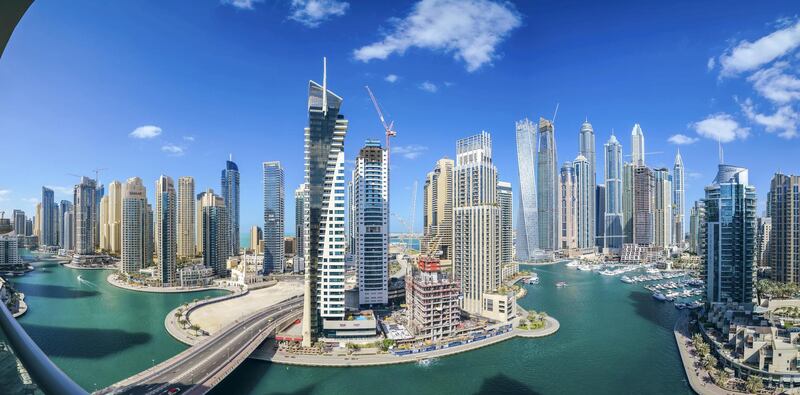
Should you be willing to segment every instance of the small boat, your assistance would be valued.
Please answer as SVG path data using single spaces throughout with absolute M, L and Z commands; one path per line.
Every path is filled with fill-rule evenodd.
M 621 279 L 621 281 L 625 283 L 630 284 L 634 282 L 630 277 L 626 276 L 622 276 Z
M 567 267 L 576 267 L 580 265 L 579 261 L 575 260 L 573 260 L 566 264 Z
M 567 286 L 567 283 L 563 281 L 559 281 L 561 282 L 556 283 L 556 287 L 561 288 Z
M 663 293 L 659 292 L 654 292 L 652 295 L 653 298 L 659 301 L 666 301 L 667 299 L 667 298 Z

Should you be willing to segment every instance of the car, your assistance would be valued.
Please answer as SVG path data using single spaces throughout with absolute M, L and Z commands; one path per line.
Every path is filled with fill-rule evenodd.
M 166 393 L 170 395 L 173 395 L 179 393 L 181 390 L 182 389 L 178 387 L 174 387 L 169 389 L 168 389 Z

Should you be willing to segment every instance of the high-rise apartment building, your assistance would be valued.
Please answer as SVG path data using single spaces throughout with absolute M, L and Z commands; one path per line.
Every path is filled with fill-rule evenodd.
M 58 245 L 66 250 L 70 250 L 74 247 L 69 243 L 67 241 L 67 232 L 71 233 L 73 232 L 72 228 L 65 224 L 65 214 L 73 209 L 73 203 L 67 200 L 61 200 L 58 207 L 57 222 L 58 220 Z
M 108 186 L 108 194 L 102 197 L 100 201 L 99 217 L 100 225 L 100 248 L 103 250 L 113 254 L 119 254 L 121 251 L 121 234 L 122 200 L 122 184 L 118 181 L 112 181 Z
M 58 222 L 56 217 L 57 213 L 57 209 L 54 198 L 54 193 L 52 189 L 46 187 L 42 187 L 41 229 L 40 244 L 47 246 L 53 246 L 57 245 L 57 226 Z
M 575 189 L 576 185 L 574 168 L 572 162 L 564 162 L 560 170 L 559 195 L 559 207 L 561 211 L 559 217 L 561 222 L 559 228 L 559 244 L 558 249 L 568 250 L 577 248 L 576 229 L 576 206 L 575 202 L 576 198 Z M 586 160 L 581 155 L 579 159 Z
M 720 164 L 714 183 L 705 187 L 705 224 L 702 228 L 701 258 L 704 263 L 708 302 L 723 302 L 752 303 L 755 294 L 756 271 L 754 267 L 755 259 L 756 223 L 756 194 L 755 187 L 749 184 L 747 169 L 730 165 Z
M 557 250 L 559 246 L 560 210 L 559 181 L 554 126 L 551 121 L 540 117 L 539 123 L 536 176 L 539 240 L 539 247 L 544 250 L 551 251 Z
M 263 232 L 261 227 L 254 225 L 250 227 L 250 250 L 255 254 L 263 254 Z
M 215 193 L 210 189 L 204 193 L 202 199 L 197 203 L 200 205 L 202 214 L 201 221 L 203 230 L 202 234 L 203 238 L 203 262 L 205 266 L 211 268 L 215 275 L 223 277 L 227 275 L 226 262 L 230 254 L 230 232 L 228 228 L 230 221 L 228 217 L 228 207 L 222 197 Z
M 240 227 L 239 223 L 240 219 L 240 175 L 237 164 L 233 162 L 232 156 L 230 156 L 225 168 L 221 174 L 221 194 L 228 208 L 228 212 L 230 224 L 228 228 L 230 233 L 229 238 L 230 246 L 228 250 L 232 256 L 238 256 L 240 248 Z
M 85 177 L 81 177 L 80 183 L 75 186 L 73 201 L 74 206 L 75 234 L 75 253 L 82 255 L 91 255 L 95 253 L 95 231 L 99 222 L 95 216 L 98 212 L 96 195 L 97 191 L 95 180 Z
M 142 269 L 152 264 L 152 251 L 148 245 L 152 238 L 152 229 L 147 226 L 152 223 L 152 218 L 148 218 L 151 214 L 148 209 L 146 189 L 139 177 L 133 177 L 126 180 L 123 192 L 121 206 L 121 269 L 122 273 L 127 275 L 136 274 Z
M 12 217 L 11 219 L 15 233 L 18 235 L 25 235 L 26 217 L 24 211 L 18 209 L 14 209 L 12 213 Z
M 771 220 L 771 229 L 768 240 L 769 260 L 771 264 L 773 279 L 785 283 L 800 283 L 800 176 L 787 175 L 778 173 L 772 177 L 768 198 L 769 216 Z
M 497 184 L 497 199 L 501 214 L 500 218 L 501 222 L 500 230 L 501 234 L 501 254 L 500 263 L 504 264 L 513 262 L 513 196 L 512 185 L 510 182 L 500 181 Z
M 176 194 L 174 182 L 172 178 L 164 175 L 161 175 L 155 184 L 155 201 L 154 220 L 155 246 L 157 258 L 157 266 L 156 277 L 162 286 L 170 286 L 176 283 L 177 277 L 177 234 L 176 227 L 177 223 L 176 212 Z
M 344 288 L 345 266 L 344 258 L 345 248 L 344 208 L 345 204 L 344 141 L 349 123 L 340 112 L 342 98 L 327 89 L 327 79 L 324 71 L 322 85 L 309 80 L 308 110 L 309 122 L 304 131 L 305 157 L 304 240 L 305 262 L 305 293 L 302 327 L 303 346 L 309 346 L 319 336 L 325 322 L 341 320 L 345 317 L 345 292 Z
M 42 236 L 41 233 L 42 207 L 42 203 L 38 202 L 35 206 L 33 221 L 33 235 L 38 237 L 41 239 Z
M 653 212 L 654 197 L 653 199 L 654 179 L 652 170 L 645 166 L 636 166 L 633 170 L 633 200 L 632 204 L 633 214 L 633 243 L 639 245 L 648 246 L 653 244 L 654 223 Z
M 195 256 L 196 207 L 195 206 L 195 182 L 193 177 L 188 176 L 178 177 L 177 204 L 177 256 L 183 258 L 191 258 Z
M 605 221 L 606 211 L 605 213 L 606 205 L 606 188 L 604 184 L 597 184 L 595 191 L 595 207 L 597 208 L 596 213 L 595 222 L 597 226 L 596 233 L 595 246 L 601 251 L 605 246 Z
M 202 212 L 202 207 L 201 202 L 207 191 L 202 191 L 197 194 L 195 200 L 195 224 L 196 228 L 195 233 L 195 253 L 199 255 L 203 255 L 203 235 Z
M 501 252 L 501 242 L 500 233 L 501 217 L 500 208 L 497 203 L 497 171 L 492 161 L 492 148 L 490 135 L 485 131 L 479 134 L 458 140 L 456 147 L 457 156 L 454 171 L 454 194 L 453 261 L 454 279 L 461 285 L 462 307 L 469 314 L 482 315 L 484 308 L 484 295 L 495 291 L 501 284 L 500 266 Z
M 701 245 L 705 241 L 701 239 L 702 231 L 702 226 L 704 225 L 705 217 L 705 209 L 703 200 L 697 200 L 690 210 L 689 251 L 695 254 L 699 254 L 701 250 Z
M 664 250 L 670 247 L 673 241 L 674 219 L 674 210 L 672 204 L 673 191 L 672 184 L 672 177 L 666 168 L 653 169 L 653 246 Z
M 305 214 L 304 210 L 305 204 L 305 184 L 301 184 L 295 191 L 294 198 L 295 196 L 295 233 L 297 248 L 296 256 L 303 260 L 305 256 L 304 239 L 304 230 Z
M 96 189 L 95 194 L 94 217 L 93 215 L 94 221 L 93 227 L 94 233 L 94 248 L 96 249 L 100 247 L 100 229 L 101 225 L 100 220 L 100 204 L 102 199 L 105 195 L 105 189 L 103 185 L 95 178 Z
M 771 235 L 772 222 L 770 217 L 758 217 L 757 222 L 756 258 L 756 264 L 759 266 L 768 267 L 772 267 L 769 259 L 771 251 L 770 237 Z M 772 273 L 775 274 L 774 267 Z
M 516 142 L 519 179 L 519 202 L 518 219 L 516 233 L 516 261 L 530 261 L 539 247 L 538 202 L 536 171 L 536 125 L 527 118 L 516 123 Z
M 445 274 L 441 272 L 438 263 L 438 259 L 420 255 L 418 259 L 418 265 L 406 279 L 406 300 L 409 331 L 420 339 L 432 340 L 447 338 L 454 335 L 460 323 L 459 294 L 459 284 L 453 281 Z
M 285 218 L 285 191 L 284 170 L 279 161 L 263 162 L 263 207 L 264 211 L 263 244 L 264 248 L 263 273 L 283 273 L 285 266 L 284 224 Z
M 434 169 L 427 174 L 423 190 L 423 228 L 422 251 L 434 255 L 439 251 L 438 257 L 445 265 L 449 264 L 452 254 L 452 221 L 453 199 L 453 169 L 454 163 L 452 159 L 443 158 L 437 161 Z M 433 248 L 437 251 L 429 251 Z
M 574 188 L 575 200 L 574 198 L 575 238 L 575 243 L 577 248 L 581 249 L 594 248 L 595 244 L 595 213 L 594 208 L 595 202 L 594 195 L 596 186 L 596 182 L 592 182 L 591 178 L 593 177 L 592 168 L 588 160 L 583 154 L 579 154 L 577 158 L 573 161 L 574 180 L 575 184 Z M 562 168 L 562 183 L 563 181 L 563 166 Z
M 633 126 L 631 134 L 632 148 L 632 163 L 636 166 L 645 166 L 645 151 L 644 136 L 641 128 L 638 123 Z
M 673 170 L 672 181 L 673 207 L 674 215 L 673 243 L 681 248 L 685 245 L 685 240 L 685 172 L 682 158 L 679 149 L 676 154 Z
M 75 217 L 74 212 L 71 208 L 63 213 L 63 225 L 61 234 L 63 242 L 62 248 L 71 251 L 75 249 Z
M 389 262 L 388 258 L 389 248 L 389 203 L 388 184 L 389 178 L 388 153 L 376 140 L 368 140 L 365 145 L 359 152 L 352 175 L 352 193 L 350 197 L 353 210 L 354 251 L 352 251 L 356 266 L 359 291 L 359 305 L 384 305 L 388 303 Z
M 613 132 L 608 141 L 604 146 L 604 172 L 605 188 L 604 243 L 603 247 L 606 252 L 616 252 L 621 248 L 624 241 L 623 187 L 623 160 L 622 147 Z
M 631 163 L 627 162 L 623 164 L 622 189 L 622 222 L 623 244 L 628 244 L 633 243 L 633 222 L 634 180 L 634 170 L 635 166 Z
M 578 202 L 577 208 L 579 221 L 576 226 L 577 232 L 577 243 L 579 248 L 584 248 L 593 247 L 596 235 L 596 221 L 595 223 L 596 211 L 595 202 L 592 196 L 596 188 L 596 183 L 597 171 L 595 135 L 592 125 L 587 120 L 581 125 L 580 132 L 579 147 L 580 155 L 586 159 L 589 169 L 587 178 L 589 183 L 588 187 L 581 186 L 580 176 L 577 162 L 574 163 L 577 183 L 576 194 Z M 585 209 L 581 207 L 582 203 L 580 191 L 584 189 L 587 191 L 586 205 Z M 582 210 L 589 211 L 585 218 L 588 218 L 588 227 L 584 228 L 585 224 L 581 224 L 580 218 L 583 218 Z M 588 235 L 584 234 L 588 231 Z

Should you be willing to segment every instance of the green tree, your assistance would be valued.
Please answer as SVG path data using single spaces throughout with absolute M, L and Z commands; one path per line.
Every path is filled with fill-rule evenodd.
M 763 383 L 762 379 L 754 375 L 750 375 L 747 379 L 745 386 L 746 390 L 750 393 L 757 393 L 763 389 Z
M 196 337 L 198 334 L 198 330 L 199 332 L 200 328 L 197 324 L 192 324 L 190 327 L 190 329 L 194 331 Z

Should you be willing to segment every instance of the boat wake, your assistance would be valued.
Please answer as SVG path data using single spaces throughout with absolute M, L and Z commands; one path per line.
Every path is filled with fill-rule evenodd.
M 82 275 L 78 275 L 77 278 L 78 282 L 82 284 L 86 284 L 92 286 L 92 287 L 96 287 L 98 286 L 94 283 L 90 281 L 86 280 L 82 278 Z
M 420 367 L 426 368 L 432 366 L 437 360 L 437 358 L 427 358 L 418 361 L 417 364 Z

